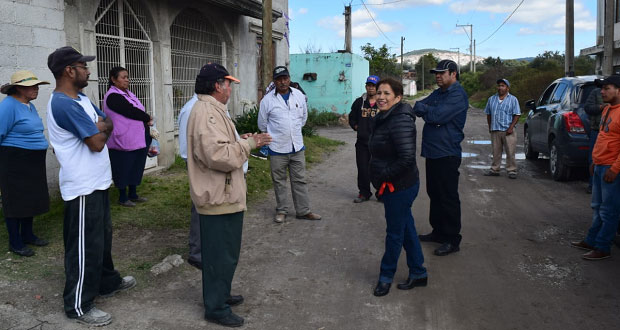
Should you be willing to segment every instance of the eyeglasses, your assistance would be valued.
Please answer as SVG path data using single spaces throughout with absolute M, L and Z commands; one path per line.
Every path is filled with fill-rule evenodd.
M 81 68 L 85 70 L 89 70 L 89 67 L 88 66 L 72 65 L 68 67 L 77 68 Z

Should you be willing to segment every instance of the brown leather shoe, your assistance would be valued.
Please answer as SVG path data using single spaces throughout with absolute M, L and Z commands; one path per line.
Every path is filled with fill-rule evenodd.
M 307 214 L 302 216 L 296 216 L 297 219 L 310 220 L 321 220 L 322 217 L 319 215 L 311 212 Z
M 279 223 L 285 222 L 284 221 L 286 217 L 286 214 L 280 213 L 276 214 L 276 215 L 274 219 L 274 222 Z
M 581 241 L 571 241 L 570 244 L 572 247 L 588 251 L 594 250 L 594 247 L 588 244 L 584 241 L 583 240 Z
M 600 260 L 604 259 L 609 258 L 611 257 L 610 253 L 609 253 L 594 249 L 594 250 L 591 251 L 583 255 L 582 256 L 583 259 L 590 260 Z

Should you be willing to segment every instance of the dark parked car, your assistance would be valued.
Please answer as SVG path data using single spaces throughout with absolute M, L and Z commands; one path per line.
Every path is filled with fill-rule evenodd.
M 551 176 L 557 181 L 563 181 L 569 179 L 572 168 L 587 168 L 588 164 L 590 126 L 588 117 L 584 109 L 584 104 L 590 92 L 595 88 L 594 80 L 601 77 L 593 76 L 559 78 L 549 85 L 538 100 L 530 100 L 526 102 L 526 107 L 530 109 L 524 127 L 524 143 L 525 155 L 527 159 L 538 159 L 539 152 L 548 155 L 550 159 L 549 163 Z

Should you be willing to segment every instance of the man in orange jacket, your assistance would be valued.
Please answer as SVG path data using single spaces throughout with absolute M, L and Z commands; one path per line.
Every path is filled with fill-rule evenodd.
M 620 215 L 620 179 L 617 175 L 620 171 L 620 75 L 612 75 L 605 79 L 596 81 L 597 86 L 601 87 L 601 95 L 604 103 L 610 103 L 603 111 L 601 119 L 599 134 L 592 153 L 593 163 L 590 167 L 590 173 L 593 178 L 592 199 L 593 219 L 592 224 L 585 239 L 579 242 L 571 242 L 571 246 L 590 251 L 582 256 L 586 260 L 598 260 L 610 257 L 610 248 L 617 229 Z

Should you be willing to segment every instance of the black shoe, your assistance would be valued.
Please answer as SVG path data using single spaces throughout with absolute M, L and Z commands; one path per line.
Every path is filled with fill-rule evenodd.
M 46 246 L 50 243 L 49 242 L 45 240 L 40 238 L 37 238 L 33 241 L 28 241 L 24 240 L 24 243 L 27 244 L 37 246 Z
M 244 323 L 244 319 L 241 317 L 233 313 L 232 313 L 228 315 L 219 319 L 205 318 L 207 321 L 227 327 L 241 327 Z
M 379 281 L 377 284 L 377 285 L 374 290 L 373 294 L 378 297 L 387 295 L 389 292 L 391 285 L 391 283 L 387 283 Z
M 25 246 L 21 249 L 16 249 L 10 246 L 9 247 L 9 251 L 21 256 L 28 257 L 34 256 L 34 254 L 35 254 L 33 250 L 26 246 Z
M 429 234 L 418 235 L 419 240 L 422 242 L 427 242 L 444 243 L 436 237 L 433 233 L 429 233 Z
M 459 246 L 451 244 L 452 243 L 444 243 L 444 244 L 435 250 L 434 249 L 434 254 L 438 256 L 445 256 L 452 253 L 456 252 L 460 250 Z
M 187 260 L 188 264 L 189 264 L 194 267 L 200 270 L 202 270 L 202 263 L 200 261 L 196 261 L 189 258 Z
M 352 201 L 355 203 L 361 203 L 369 200 L 370 198 L 369 196 L 367 197 L 361 194 L 360 194 Z
M 409 290 L 415 287 L 427 286 L 427 282 L 428 278 L 424 276 L 424 278 L 415 279 L 411 278 L 408 278 L 405 282 L 397 284 L 397 288 L 401 290 Z
M 231 295 L 231 297 L 226 300 L 226 304 L 227 304 L 230 306 L 234 306 L 239 305 L 244 302 L 244 299 L 242 295 Z

